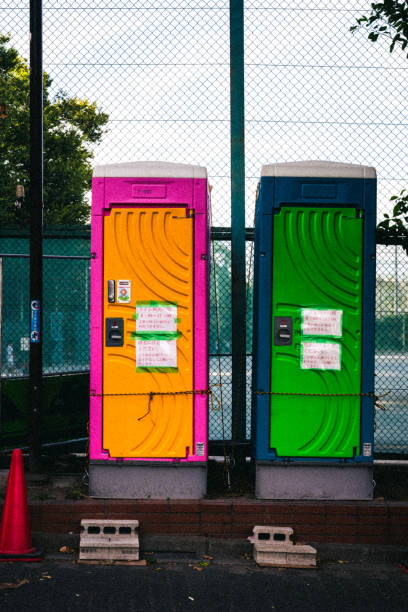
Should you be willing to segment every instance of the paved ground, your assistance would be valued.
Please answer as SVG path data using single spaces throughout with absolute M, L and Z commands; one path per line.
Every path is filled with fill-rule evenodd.
M 181 610 L 216 612 L 238 611 L 317 612 L 352 611 L 387 612 L 406 611 L 408 607 L 408 575 L 396 563 L 379 565 L 340 563 L 322 563 L 317 570 L 304 570 L 259 568 L 250 560 L 217 563 L 211 560 L 206 568 L 193 561 L 166 563 L 159 561 L 146 567 L 120 566 L 79 565 L 73 560 L 46 560 L 41 563 L 0 564 L 0 609 L 5 612 L 46 611 L 65 612 L 79 610 L 87 611 L 132 612 L 138 611 L 171 612 Z M 4 583 L 17 583 L 26 579 L 18 588 L 3 590 Z

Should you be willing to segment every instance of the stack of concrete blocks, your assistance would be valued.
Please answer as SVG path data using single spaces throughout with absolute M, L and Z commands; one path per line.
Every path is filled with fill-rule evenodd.
M 253 556 L 256 563 L 261 566 L 266 566 L 302 568 L 312 568 L 316 567 L 316 549 L 308 545 L 297 545 L 292 541 L 293 529 L 289 527 L 263 526 L 255 526 L 253 530 L 253 535 L 247 539 L 254 545 Z
M 80 543 L 79 560 L 94 560 L 135 561 L 139 560 L 139 520 L 111 520 L 89 519 L 81 519 L 81 526 Z

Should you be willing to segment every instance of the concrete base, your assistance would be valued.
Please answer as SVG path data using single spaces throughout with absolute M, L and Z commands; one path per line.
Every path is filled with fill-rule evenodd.
M 258 499 L 287 499 L 352 500 L 373 500 L 373 465 L 332 464 L 334 465 L 289 464 L 263 463 L 259 462 L 256 466 L 256 481 L 255 494 Z
M 165 464 L 154 463 L 138 464 L 96 463 L 91 462 L 89 468 L 89 482 L 90 496 L 96 498 L 147 499 L 201 499 L 206 495 L 207 487 L 207 465 L 177 464 Z

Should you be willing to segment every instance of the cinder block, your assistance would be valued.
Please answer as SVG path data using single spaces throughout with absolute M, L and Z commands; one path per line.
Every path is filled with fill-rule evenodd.
M 316 567 L 316 551 L 313 547 L 306 545 L 295 545 L 291 538 L 293 535 L 293 529 L 289 527 L 265 526 L 254 526 L 253 533 L 248 539 L 254 546 L 253 556 L 256 563 L 261 566 L 270 566 L 306 568 Z
M 81 526 L 80 543 L 79 560 L 126 560 L 128 561 L 139 560 L 139 520 L 117 520 L 95 519 L 81 519 Z

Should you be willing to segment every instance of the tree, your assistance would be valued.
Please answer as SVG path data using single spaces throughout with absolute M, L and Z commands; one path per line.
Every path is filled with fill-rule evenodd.
M 400 2 L 393 0 L 385 0 L 384 2 L 371 4 L 371 12 L 369 16 L 363 16 L 357 19 L 357 24 L 351 27 L 349 31 L 353 32 L 364 27 L 368 33 L 368 39 L 374 42 L 383 37 L 391 39 L 389 50 L 391 54 L 397 46 L 405 51 L 408 44 L 408 0 Z M 385 243 L 401 244 L 408 255 L 408 193 L 404 188 L 399 194 L 391 197 L 389 201 L 394 201 L 394 205 L 392 215 L 384 214 L 384 219 L 377 225 L 377 236 Z
M 52 100 L 49 93 L 52 80 L 45 72 L 43 77 L 44 137 L 44 221 L 48 224 L 83 224 L 89 219 L 89 207 L 86 196 L 91 184 L 93 154 L 89 146 L 100 142 L 109 116 L 98 110 L 96 104 L 85 99 L 71 98 L 64 92 L 59 92 Z M 15 205 L 17 184 L 24 185 L 26 192 L 26 201 L 29 202 L 29 97 L 30 93 L 29 70 L 27 63 L 9 43 L 9 38 L 0 34 L 0 225 L 12 225 L 19 221 L 28 219 L 28 211 L 23 208 L 19 216 Z
M 391 39 L 390 52 L 393 52 L 395 46 L 400 46 L 404 51 L 408 44 L 408 1 L 385 0 L 384 2 L 371 4 L 371 12 L 369 16 L 363 16 L 357 19 L 357 25 L 352 26 L 349 30 L 353 32 L 361 28 L 365 28 L 368 32 L 368 39 L 374 42 L 381 38 L 385 37 Z

